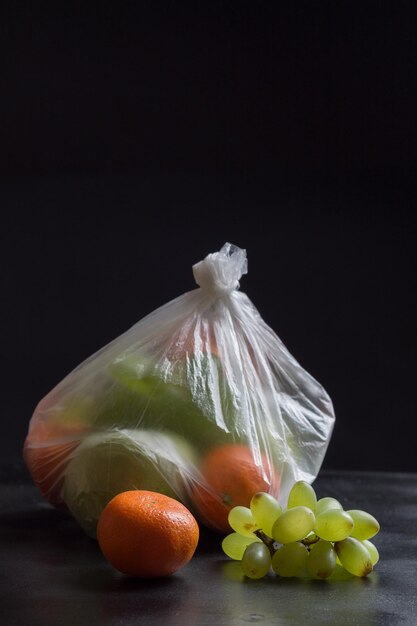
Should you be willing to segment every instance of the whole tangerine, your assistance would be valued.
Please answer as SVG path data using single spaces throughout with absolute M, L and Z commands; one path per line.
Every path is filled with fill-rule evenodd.
M 231 509 L 236 506 L 249 506 L 252 496 L 260 491 L 277 493 L 279 485 L 279 476 L 271 467 L 266 456 L 261 454 L 261 463 L 256 463 L 251 449 L 243 444 L 228 444 L 214 448 L 208 452 L 202 462 L 201 471 L 203 482 L 196 484 L 193 490 L 192 497 L 197 514 L 206 525 L 222 533 L 230 532 L 230 526 L 228 522 L 228 515 Z
M 99 545 L 107 561 L 117 570 L 130 576 L 139 577 L 158 577 L 169 576 L 187 564 L 193 556 L 199 540 L 199 527 L 193 515 L 184 505 L 170 497 L 156 492 L 141 490 L 130 490 L 116 495 L 105 507 L 98 521 L 97 534 Z

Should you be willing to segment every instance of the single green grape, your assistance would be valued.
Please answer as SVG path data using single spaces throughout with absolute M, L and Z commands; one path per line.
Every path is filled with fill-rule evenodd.
M 254 538 L 253 532 L 259 528 L 254 516 L 251 511 L 248 507 L 240 506 L 236 506 L 230 510 L 228 517 L 229 524 L 233 530 L 240 534 L 244 536 L 250 537 Z
M 350 536 L 351 536 L 360 540 L 366 540 L 371 538 L 377 534 L 380 530 L 380 526 L 377 520 L 370 514 L 364 511 L 360 510 L 350 510 L 346 512 L 352 517 L 354 524 L 354 528 Z
M 335 543 L 335 549 L 342 565 L 349 573 L 359 577 L 365 577 L 372 571 L 373 567 L 372 560 L 368 548 L 359 540 L 353 537 L 348 537 L 345 539 Z
M 242 560 L 244 552 L 249 545 L 254 542 L 259 542 L 260 540 L 254 536 L 252 538 L 243 536 L 236 532 L 227 535 L 222 542 L 222 547 L 223 551 L 226 555 L 232 559 L 237 560 Z
M 362 540 L 361 542 L 368 550 L 372 563 L 373 567 L 379 560 L 379 554 L 378 550 L 374 544 L 370 541 L 368 540 Z
M 274 540 L 280 543 L 285 544 L 293 542 L 300 541 L 312 531 L 315 523 L 315 517 L 313 512 L 308 507 L 302 506 L 298 506 L 287 510 L 281 514 L 275 522 L 272 529 L 272 536 Z
M 272 528 L 275 521 L 282 514 L 282 508 L 278 501 L 271 495 L 265 492 L 258 492 L 251 498 L 250 507 L 251 511 L 260 529 L 266 534 L 271 537 L 272 535 Z
M 320 541 L 312 546 L 307 561 L 307 571 L 312 578 L 319 579 L 325 579 L 332 575 L 336 566 L 336 553 L 332 543 L 321 539 Z
M 305 545 L 299 542 L 292 542 L 281 546 L 274 554 L 272 558 L 272 568 L 276 574 L 282 577 L 295 577 L 305 568 L 308 557 L 308 550 Z
M 320 515 L 325 511 L 331 509 L 338 509 L 342 510 L 343 508 L 339 501 L 332 497 L 323 497 L 317 501 L 315 512 L 316 516 Z
M 243 555 L 241 563 L 244 574 L 248 577 L 254 579 L 259 579 L 265 577 L 271 566 L 271 555 L 269 550 L 263 542 L 254 542 L 247 547 Z
M 314 488 L 310 484 L 305 481 L 297 481 L 293 486 L 289 494 L 287 508 L 292 508 L 298 506 L 305 506 L 309 508 L 314 512 L 316 507 L 317 501 L 316 494 Z
M 340 541 L 351 535 L 354 525 L 352 518 L 349 514 L 342 510 L 338 509 L 328 509 L 316 517 L 314 532 L 322 539 L 329 541 Z

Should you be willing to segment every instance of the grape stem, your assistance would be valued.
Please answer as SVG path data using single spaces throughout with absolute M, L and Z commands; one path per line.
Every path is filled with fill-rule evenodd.
M 263 532 L 261 529 L 254 531 L 254 533 L 268 548 L 272 556 L 276 553 L 276 549 L 274 546 L 274 540 Z
M 272 557 L 278 549 L 275 546 L 275 542 L 272 538 L 265 534 L 262 530 L 259 529 L 253 532 L 268 548 Z M 306 537 L 300 543 L 304 544 L 308 549 L 312 545 L 318 542 L 321 538 L 316 535 L 310 538 Z

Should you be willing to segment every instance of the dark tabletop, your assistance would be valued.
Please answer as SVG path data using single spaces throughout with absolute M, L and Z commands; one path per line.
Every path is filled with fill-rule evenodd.
M 113 570 L 104 560 L 95 541 L 88 538 L 68 515 L 44 503 L 20 464 L 1 468 L 0 495 L 1 550 L 0 593 L 0 622 L 5 625 L 98 625 L 162 624 L 166 626 L 210 624 L 241 625 L 248 623 L 288 625 L 321 624 L 378 626 L 417 623 L 417 474 L 323 472 L 314 484 L 319 497 L 327 495 L 337 497 L 346 508 L 363 508 L 380 520 L 381 530 L 374 540 L 380 552 L 380 561 L 368 579 L 349 578 L 344 580 L 312 581 L 272 577 L 257 581 L 243 579 L 239 564 L 228 559 L 221 551 L 219 536 L 203 530 L 196 555 L 186 567 L 167 579 L 149 580 L 130 579 Z

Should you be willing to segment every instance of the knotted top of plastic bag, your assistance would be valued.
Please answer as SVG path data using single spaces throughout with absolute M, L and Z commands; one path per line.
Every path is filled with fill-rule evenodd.
M 197 284 L 206 292 L 216 297 L 220 297 L 228 295 L 239 288 L 240 284 L 239 282 L 242 275 L 247 274 L 248 269 L 247 264 L 246 250 L 240 248 L 230 243 L 225 243 L 219 252 L 208 254 L 205 259 L 193 265 L 193 273 Z

